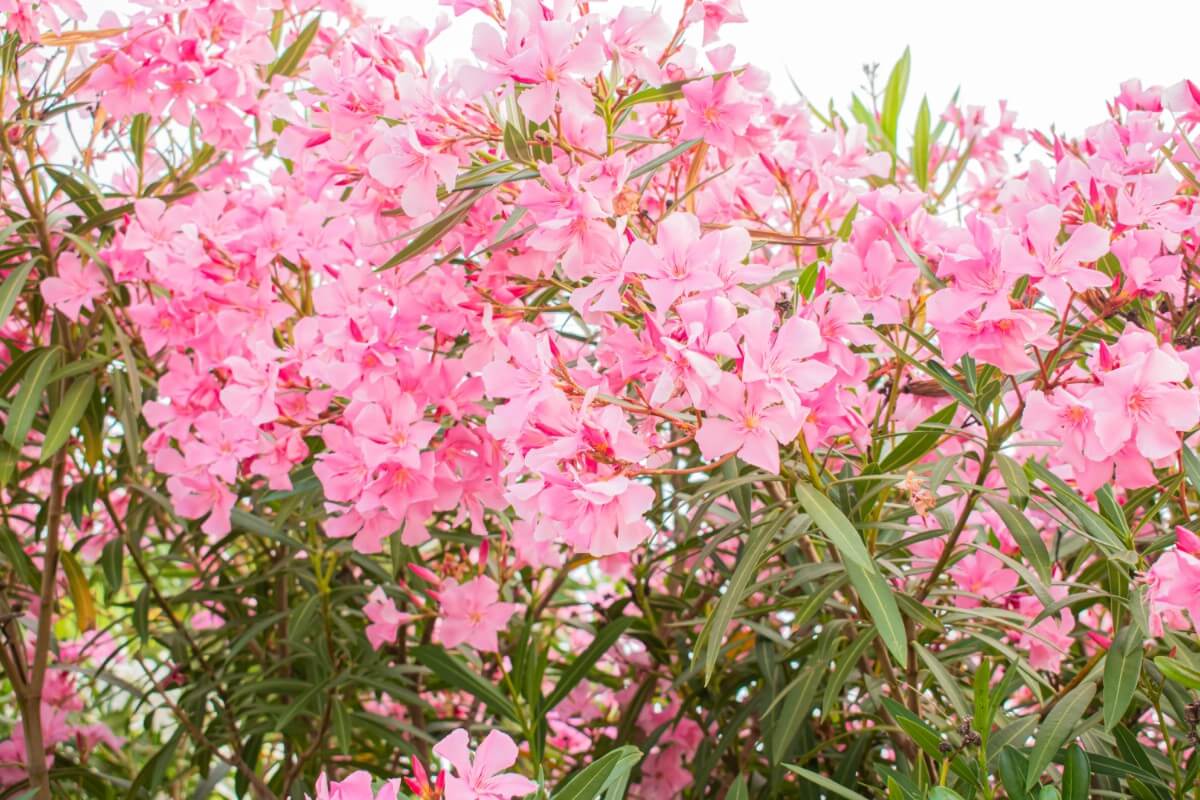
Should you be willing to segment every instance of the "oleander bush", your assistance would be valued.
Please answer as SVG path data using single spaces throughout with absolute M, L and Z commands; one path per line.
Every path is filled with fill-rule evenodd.
M 1200 798 L 1200 519 L 1200 205 L 1200 87 L 1123 85 L 1093 126 L 1071 137 L 1021 129 L 1012 111 L 914 95 L 908 51 L 842 107 L 811 105 L 720 42 L 723 25 L 746 21 L 736 0 L 683 0 L 667 9 L 562 0 L 442 0 L 447 16 L 433 29 L 400 16 L 370 20 L 349 0 L 148 0 L 121 16 L 71 0 L 3 0 L 0 88 L 0 798 L 223 798 L 353 800 L 620 800 Z M 439 62 L 426 51 L 446 26 L 474 26 L 471 50 Z

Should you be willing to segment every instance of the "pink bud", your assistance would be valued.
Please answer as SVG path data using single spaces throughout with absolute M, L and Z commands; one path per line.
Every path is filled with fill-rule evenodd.
M 1176 544 L 1179 550 L 1192 555 L 1200 554 L 1200 536 L 1186 528 L 1182 526 L 1176 526 L 1175 530 L 1176 536 Z

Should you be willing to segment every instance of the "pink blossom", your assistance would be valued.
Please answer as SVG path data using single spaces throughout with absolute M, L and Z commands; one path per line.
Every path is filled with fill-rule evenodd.
M 479 651 L 493 652 L 498 649 L 498 633 L 506 627 L 509 619 L 523 607 L 515 603 L 499 602 L 499 586 L 488 576 L 478 576 L 461 585 L 453 579 L 446 580 L 439 592 L 440 613 L 435 635 L 438 642 L 449 648 L 465 644 Z
M 106 288 L 103 273 L 97 265 L 90 261 L 85 267 L 74 253 L 66 252 L 57 259 L 57 275 L 45 278 L 40 285 L 40 292 L 45 301 L 56 308 L 65 316 L 73 321 L 78 319 L 81 309 L 85 308 L 90 312 L 94 310 L 93 302 L 105 294 Z
M 465 729 L 456 729 L 435 745 L 433 752 L 451 765 L 456 774 L 447 776 L 445 786 L 445 800 L 506 800 L 525 796 L 537 790 L 537 784 L 518 774 L 505 772 L 517 762 L 518 748 L 509 736 L 498 730 L 490 731 L 472 757 L 469 747 L 469 736 Z

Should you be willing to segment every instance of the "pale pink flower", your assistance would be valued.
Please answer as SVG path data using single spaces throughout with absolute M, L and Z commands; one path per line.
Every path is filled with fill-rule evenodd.
M 448 762 L 456 773 L 445 778 L 445 800 L 506 800 L 523 797 L 537 790 L 537 784 L 521 775 L 505 771 L 516 763 L 519 749 L 508 735 L 498 730 L 490 731 L 472 757 L 469 746 L 469 735 L 465 729 L 456 729 L 433 747 L 434 754 Z
M 72 321 L 78 320 L 81 309 L 94 310 L 94 301 L 104 295 L 106 288 L 103 273 L 95 263 L 90 261 L 85 267 L 74 253 L 66 252 L 57 257 L 57 276 L 46 277 L 39 286 L 43 299 Z
M 465 644 L 479 651 L 494 652 L 498 649 L 498 633 L 506 627 L 509 619 L 523 607 L 518 604 L 499 601 L 499 586 L 488 576 L 478 576 L 461 585 L 452 579 L 447 579 L 439 593 L 439 619 L 434 638 L 445 647 L 450 648 Z

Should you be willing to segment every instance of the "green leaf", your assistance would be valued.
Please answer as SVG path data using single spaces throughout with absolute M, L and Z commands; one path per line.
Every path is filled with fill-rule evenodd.
M 184 726 L 178 726 L 171 737 L 145 764 L 130 787 L 129 796 L 139 798 L 151 798 L 160 796 L 158 790 L 166 777 L 168 769 L 175 762 L 175 753 L 184 734 Z
M 551 800 L 593 800 L 605 792 L 614 784 L 627 779 L 633 768 L 642 759 L 642 752 L 635 746 L 623 746 L 607 753 L 570 777 L 564 785 L 556 789 L 551 796 Z
M 416 647 L 412 652 L 418 662 L 432 671 L 438 679 L 455 688 L 465 691 L 486 704 L 495 712 L 512 720 L 517 720 L 516 711 L 511 701 L 500 692 L 495 686 L 473 671 L 464 663 L 439 646 L 426 644 Z
M 630 174 L 630 181 L 646 175 L 652 173 L 702 142 L 703 138 L 695 138 L 684 142 L 655 157 L 633 169 Z
M 744 774 L 739 774 L 730 787 L 723 800 L 749 800 L 749 792 L 747 779 Z
M 923 457 L 934 448 L 941 437 L 946 433 L 947 427 L 953 420 L 958 407 L 958 403 L 950 403 L 919 424 L 896 445 L 882 460 L 878 466 L 882 472 L 894 472 L 907 466 Z
M 860 533 L 831 500 L 808 483 L 798 482 L 796 486 L 797 498 L 816 526 L 829 538 L 847 564 L 852 562 L 867 570 L 875 570 L 875 565 L 871 556 L 862 540 Z
M 865 796 L 838 784 L 820 774 L 794 764 L 784 764 L 785 767 L 813 784 L 833 794 L 848 800 L 868 800 Z
M 417 256 L 434 245 L 449 231 L 464 220 L 476 202 L 486 193 L 487 189 L 477 189 L 466 196 L 456 204 L 450 206 L 429 223 L 421 227 L 409 243 L 400 251 L 375 270 L 377 271 L 386 270 Z
M 0 286 L 0 328 L 5 324 L 23 290 L 29 274 L 34 264 L 33 259 L 13 268 Z
M 1052 762 L 1059 749 L 1073 736 L 1076 725 L 1083 716 L 1095 693 L 1096 688 L 1094 683 L 1088 682 L 1078 686 L 1067 694 L 1049 712 L 1039 728 L 1034 745 L 1029 757 L 1029 763 L 1025 779 L 1026 792 L 1037 784 L 1046 767 Z
M 910 50 L 906 47 L 903 54 L 892 69 L 885 87 L 880 118 L 880 126 L 894 153 L 897 140 L 898 120 L 908 86 L 911 66 L 911 57 Z
M 103 549 L 100 559 L 106 586 L 109 592 L 115 592 L 121 587 L 124 577 L 124 542 L 119 536 L 108 542 Z
M 704 661 L 705 683 L 710 681 L 722 648 L 728 628 L 759 571 L 763 557 L 787 517 L 781 514 L 769 523 L 762 524 L 752 529 L 737 559 L 737 564 L 730 581 L 712 613 L 706 620 L 696 642 L 696 650 L 704 646 Z
M 1127 547 L 1111 524 L 1087 505 L 1085 501 L 1059 477 L 1038 461 L 1029 461 L 1027 467 L 1035 476 L 1049 487 L 1054 497 L 1104 549 L 1113 554 L 1127 552 Z
M 20 387 L 10 409 L 4 432 L 4 439 L 15 448 L 20 448 L 24 443 L 37 411 L 41 405 L 42 398 L 51 374 L 56 366 L 62 351 L 57 345 L 41 351 L 25 370 Z
M 1006 793 L 1010 800 L 1027 800 L 1029 795 L 1024 783 L 1025 776 L 1028 770 L 1028 760 L 1025 755 L 1010 746 L 1005 746 L 1001 752 L 998 765 L 998 772 Z
M 931 788 L 929 795 L 929 800 L 963 800 L 963 796 L 945 786 L 938 786 Z
M 1140 632 L 1135 624 L 1127 624 L 1118 631 L 1111 648 L 1107 654 L 1103 675 L 1103 716 L 1105 728 L 1110 731 L 1122 719 L 1133 697 L 1139 678 L 1144 655 Z
M 1029 483 L 1028 478 L 1022 466 L 1012 458 L 1001 453 L 995 456 L 995 460 L 1009 493 L 1009 497 L 1018 508 L 1024 508 L 1029 498 Z
M 40 458 L 44 462 L 65 443 L 85 411 L 94 391 L 95 381 L 94 376 L 88 375 L 72 383 L 61 403 L 54 412 L 44 438 Z
M 902 668 L 908 665 L 907 641 L 903 620 L 891 588 L 876 568 L 863 568 L 853 562 L 845 561 L 844 566 L 857 592 L 887 648 Z
M 994 509 L 1017 544 L 1021 553 L 1034 568 L 1041 579 L 1045 582 L 1050 583 L 1052 565 L 1050 556 L 1044 541 L 1025 515 L 1018 511 L 1012 506 L 1000 499 L 990 497 L 985 500 Z
M 1087 800 L 1090 788 L 1090 765 L 1087 754 L 1077 743 L 1073 743 L 1067 751 L 1062 784 L 1062 800 Z
M 928 173 L 931 150 L 930 132 L 931 122 L 931 114 L 927 99 L 923 97 L 919 108 L 914 135 L 910 161 L 914 178 L 919 188 L 925 190 L 928 184 Z
M 830 499 L 808 484 L 801 482 L 796 485 L 796 494 L 805 510 L 819 529 L 826 534 L 841 555 L 848 575 L 886 646 L 901 666 L 907 666 L 907 642 L 902 618 L 894 595 L 866 548 L 858 531 Z
M 1154 665 L 1169 679 L 1189 689 L 1200 689 L 1200 671 L 1176 659 L 1165 656 L 1154 657 Z
M 503 143 L 505 152 L 509 159 L 516 163 L 529 164 L 535 160 L 526 139 L 512 123 L 506 123 L 503 134 Z
M 0 531 L 0 553 L 26 585 L 36 591 L 41 588 L 41 572 L 24 549 L 14 533 L 5 526 Z
M 266 78 L 267 82 L 277 75 L 289 76 L 293 75 L 319 30 L 319 15 L 309 23 L 269 68 Z
M 621 636 L 636 620 L 631 617 L 620 617 L 601 628 L 587 648 L 581 653 L 563 670 L 555 687 L 546 698 L 541 707 L 542 712 L 548 711 L 556 706 L 585 678 L 596 662 L 608 652 Z
M 141 113 L 134 116 L 129 129 L 131 148 L 139 174 L 143 169 L 146 141 L 149 125 L 149 114 Z
M 95 605 L 90 586 L 80 566 L 73 553 L 68 550 L 63 550 L 60 556 L 67 579 L 69 591 L 75 611 L 77 625 L 80 631 L 90 630 L 95 626 L 96 620 Z

